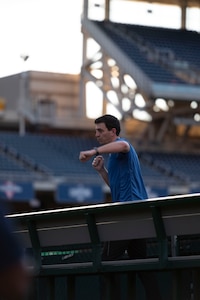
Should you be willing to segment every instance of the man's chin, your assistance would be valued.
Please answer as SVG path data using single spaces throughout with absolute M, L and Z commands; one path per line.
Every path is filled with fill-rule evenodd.
M 100 145 L 105 145 L 106 143 L 99 140 L 97 140 Z

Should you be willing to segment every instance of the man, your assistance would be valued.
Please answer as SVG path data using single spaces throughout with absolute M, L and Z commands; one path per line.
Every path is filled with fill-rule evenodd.
M 11 223 L 5 216 L 5 210 L 4 203 L 0 200 L 0 300 L 23 300 L 27 298 L 29 291 L 31 281 L 31 277 L 27 267 L 24 261 L 24 256 L 23 249 L 21 243 L 14 237 L 13 232 L 13 227 Z
M 90 150 L 85 151 L 81 151 L 79 157 L 80 161 L 85 162 L 95 156 L 93 160 L 92 165 L 101 176 L 105 182 L 111 189 L 112 202 L 120 201 L 122 202 L 146 199 L 148 198 L 141 173 L 140 164 L 135 150 L 132 145 L 125 140 L 119 137 L 120 131 L 120 122 L 116 117 L 107 114 L 100 117 L 95 120 L 95 135 L 100 146 Z M 146 256 L 146 244 L 145 240 L 131 240 L 129 241 L 114 241 L 105 243 L 102 255 L 102 260 L 115 260 L 123 257 L 126 250 L 130 259 L 143 258 Z M 161 299 L 158 287 L 155 279 L 152 273 L 146 272 L 139 272 L 138 274 L 144 286 L 148 300 L 159 300 Z M 117 275 L 115 281 L 114 299 L 120 299 L 120 294 Z M 108 169 L 105 168 L 103 154 L 109 154 Z M 102 299 L 105 299 L 105 295 L 102 295 Z M 105 291 L 104 287 L 101 291 Z
M 126 201 L 144 199 L 148 199 L 147 195 L 141 174 L 140 167 L 137 155 L 134 149 L 128 142 L 123 139 L 119 137 L 120 129 L 120 124 L 118 119 L 113 116 L 109 115 L 105 115 L 95 120 L 96 127 L 95 129 L 97 141 L 103 146 L 87 151 L 82 151 L 80 154 L 80 160 L 84 162 L 85 161 L 89 160 L 92 156 L 97 155 L 93 161 L 92 166 L 97 170 L 104 180 L 111 188 L 112 202 L 121 201 Z M 108 171 L 105 169 L 103 157 L 99 154 L 104 154 L 107 153 L 111 154 L 109 158 Z

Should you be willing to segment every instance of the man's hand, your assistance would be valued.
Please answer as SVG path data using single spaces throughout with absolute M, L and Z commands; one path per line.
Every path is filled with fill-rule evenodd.
M 92 165 L 94 168 L 101 176 L 107 185 L 109 186 L 108 172 L 107 171 L 104 165 L 104 160 L 103 156 L 99 155 L 93 159 Z M 85 162 L 89 160 L 92 156 L 96 155 L 97 151 L 94 149 L 86 151 L 81 151 L 79 156 L 79 160 L 83 162 Z
M 103 170 L 104 168 L 104 160 L 103 156 L 100 155 L 98 156 L 93 159 L 92 165 L 95 169 L 95 170 L 99 172 Z
M 96 154 L 96 150 L 92 149 L 93 150 L 81 151 L 79 155 L 79 159 L 81 162 L 85 162 L 89 160 L 90 158 Z

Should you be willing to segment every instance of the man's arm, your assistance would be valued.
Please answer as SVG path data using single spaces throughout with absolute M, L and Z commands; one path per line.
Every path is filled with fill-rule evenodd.
M 99 154 L 114 153 L 123 152 L 127 152 L 131 149 L 130 148 L 129 144 L 125 141 L 116 141 L 98 147 L 94 149 L 83 151 L 81 151 L 79 157 L 80 161 L 84 162 L 89 160 L 90 158 L 98 153 Z
M 95 169 L 100 175 L 107 185 L 110 186 L 109 183 L 108 172 L 104 165 L 104 161 L 103 157 L 99 155 L 100 156 L 95 157 L 92 163 L 92 165 Z
M 94 159 L 92 165 L 101 176 L 107 185 L 110 186 L 109 183 L 108 173 L 104 165 L 104 160 L 101 154 L 112 153 L 124 152 L 128 152 L 130 149 L 130 145 L 125 141 L 116 141 L 98 147 L 90 150 L 82 151 L 80 152 L 79 159 L 80 161 L 85 162 L 89 160 L 93 156 L 97 155 Z

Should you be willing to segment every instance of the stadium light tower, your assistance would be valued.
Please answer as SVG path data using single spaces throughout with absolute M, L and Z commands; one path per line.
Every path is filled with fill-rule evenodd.
M 23 112 L 25 104 L 26 88 L 26 80 L 27 78 L 26 73 L 24 70 L 24 63 L 28 60 L 29 56 L 28 54 L 21 54 L 20 57 L 23 61 L 23 69 L 20 76 L 20 83 L 19 100 L 19 134 L 20 136 L 24 136 L 25 134 L 25 121 L 24 112 Z

